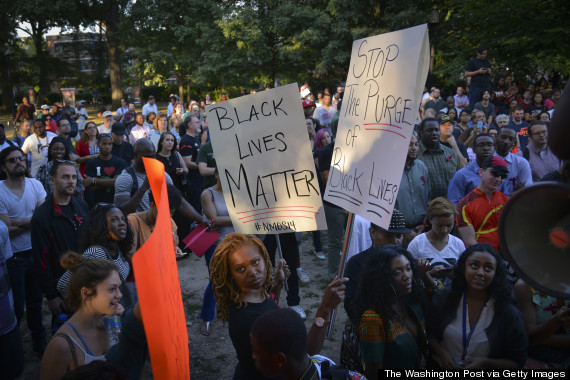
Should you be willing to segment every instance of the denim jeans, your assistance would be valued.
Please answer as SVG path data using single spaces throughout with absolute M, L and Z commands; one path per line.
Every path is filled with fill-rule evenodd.
M 321 232 L 322 231 L 316 230 L 318 231 L 312 231 L 312 235 L 313 245 L 316 252 L 322 252 Z
M 216 303 L 212 287 L 212 283 L 210 279 L 204 293 L 203 300 L 202 309 L 200 314 L 200 318 L 205 321 L 210 322 L 214 319 L 216 307 Z M 204 256 L 206 261 L 208 272 L 210 275 L 209 265 L 215 251 L 217 244 L 215 244 L 207 250 Z
M 45 328 L 42 321 L 42 294 L 37 275 L 34 275 L 33 262 L 31 251 L 17 252 L 6 263 L 13 293 L 15 313 L 19 324 L 24 314 L 24 305 L 26 310 L 26 316 L 28 327 L 31 332 L 33 341 L 39 341 L 45 338 Z
M 485 87 L 481 87 L 469 86 L 469 104 L 468 109 L 472 111 L 474 109 L 474 105 L 478 102 L 481 101 L 481 97 L 483 92 L 489 88 Z

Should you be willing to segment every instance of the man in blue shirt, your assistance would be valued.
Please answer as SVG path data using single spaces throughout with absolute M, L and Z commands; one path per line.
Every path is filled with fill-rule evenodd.
M 513 193 L 523 187 L 531 185 L 533 182 L 531 169 L 528 161 L 521 156 L 511 153 L 512 150 L 517 140 L 517 134 L 515 130 L 508 126 L 504 126 L 499 129 L 496 141 L 496 154 L 507 162 L 508 168 L 508 177 L 503 181 L 503 185 L 499 189 L 506 195 L 510 197 Z
M 473 145 L 476 156 L 476 161 L 472 162 L 468 165 L 455 173 L 451 180 L 448 188 L 447 199 L 456 205 L 464 197 L 478 186 L 481 178 L 479 172 L 480 166 L 483 162 L 486 159 L 493 156 L 495 152 L 495 145 L 494 140 L 488 133 L 482 133 L 474 137 Z

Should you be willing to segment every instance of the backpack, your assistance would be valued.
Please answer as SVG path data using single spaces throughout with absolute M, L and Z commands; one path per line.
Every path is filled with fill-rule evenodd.
M 132 197 L 136 191 L 137 191 L 139 187 L 137 178 L 135 172 L 134 168 L 131 166 L 130 166 L 124 170 L 127 172 L 131 175 L 133 183 L 130 194 Z

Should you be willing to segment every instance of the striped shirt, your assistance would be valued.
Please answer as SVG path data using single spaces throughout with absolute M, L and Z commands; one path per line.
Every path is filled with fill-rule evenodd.
M 130 266 L 129 264 L 120 251 L 116 259 L 110 260 L 116 265 L 121 281 L 125 281 L 130 271 Z M 95 259 L 93 258 L 108 260 L 110 255 L 108 255 L 106 249 L 101 246 L 92 246 L 87 248 L 83 254 L 83 256 L 90 259 Z M 61 295 L 65 296 L 68 290 L 68 285 L 71 275 L 71 273 L 68 269 L 61 277 L 58 282 L 57 287 L 58 291 Z

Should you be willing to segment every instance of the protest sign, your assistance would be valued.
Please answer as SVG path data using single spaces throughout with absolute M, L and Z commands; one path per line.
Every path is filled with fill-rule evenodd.
M 143 158 L 151 189 L 157 202 L 158 214 L 155 227 L 150 238 L 135 254 L 132 259 L 142 317 L 149 349 L 154 379 L 190 379 L 188 336 L 175 253 L 167 191 L 163 164 L 153 159 Z
M 409 143 L 414 127 L 420 98 L 427 75 L 429 62 L 429 44 L 426 24 L 411 28 L 354 41 L 343 101 L 339 116 L 339 124 L 324 199 L 364 218 L 384 228 L 388 228 L 402 175 Z
M 326 229 L 326 225 L 319 186 L 297 84 L 291 84 L 277 88 L 207 106 L 206 110 L 211 139 L 225 199 L 235 232 L 257 234 L 272 234 Z

